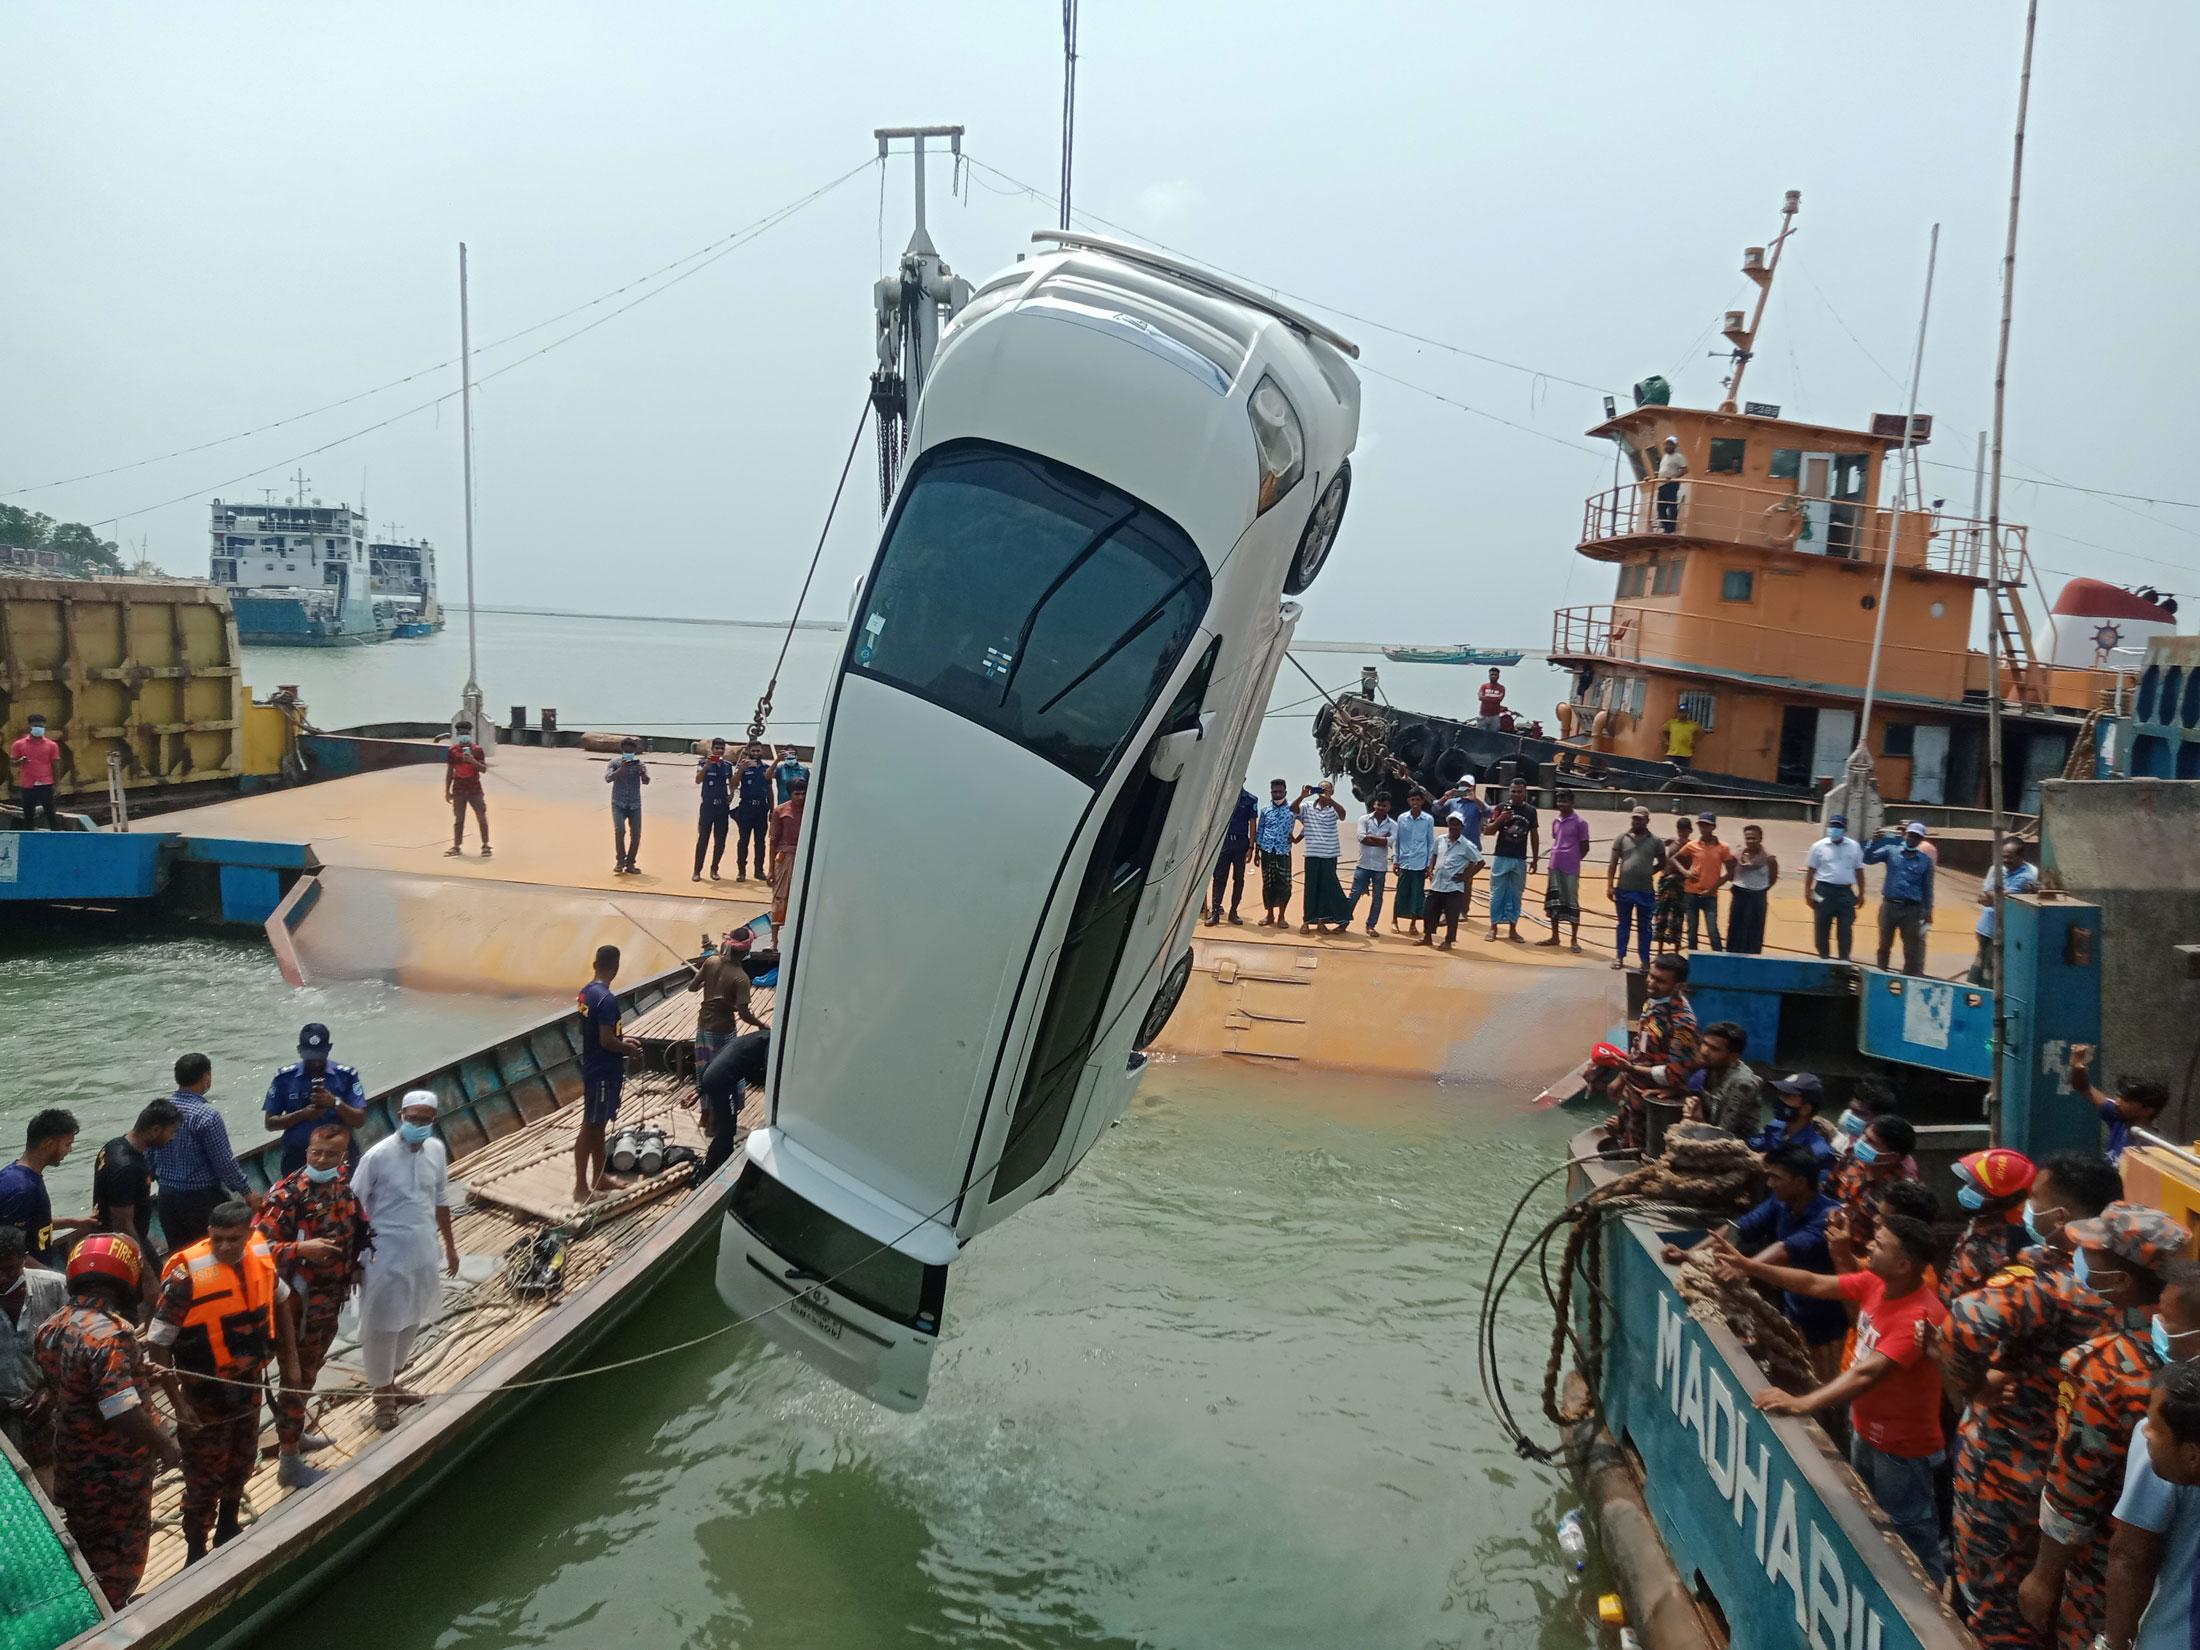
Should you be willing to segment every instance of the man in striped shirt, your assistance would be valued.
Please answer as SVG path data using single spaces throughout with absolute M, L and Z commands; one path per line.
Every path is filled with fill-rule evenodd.
M 148 1152 L 158 1189 L 158 1210 L 165 1240 L 171 1253 L 205 1237 L 214 1207 L 232 1196 L 245 1198 L 256 1211 L 262 1196 L 253 1190 L 234 1154 L 223 1119 L 206 1097 L 211 1086 L 212 1062 L 204 1053 L 188 1053 L 177 1060 L 174 1071 L 177 1088 L 172 1098 L 181 1116 L 172 1140 Z

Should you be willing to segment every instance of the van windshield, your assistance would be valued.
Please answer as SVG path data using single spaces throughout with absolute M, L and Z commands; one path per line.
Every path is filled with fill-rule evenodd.
M 796 1290 L 819 1283 L 878 1314 L 927 1333 L 937 1334 L 944 1291 L 944 1267 L 931 1267 L 864 1234 L 789 1189 L 754 1164 L 746 1164 L 731 1196 L 730 1209 L 735 1218 L 795 1271 L 786 1281 Z
M 1063 464 L 991 443 L 963 442 L 929 452 L 909 481 L 850 644 L 848 668 L 890 683 L 993 730 L 1093 785 L 1105 776 L 1195 635 L 1211 589 L 1205 562 L 1182 529 L 1126 494 Z

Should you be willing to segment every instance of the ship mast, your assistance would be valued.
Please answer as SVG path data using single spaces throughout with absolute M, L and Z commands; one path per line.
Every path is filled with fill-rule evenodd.
M 474 577 L 474 522 L 472 456 L 470 322 L 468 300 L 467 257 L 466 243 L 459 243 L 459 289 L 461 330 L 463 483 L 464 489 L 464 547 L 467 593 L 468 678 L 462 693 L 462 715 L 471 722 L 474 739 L 486 748 L 495 746 L 495 730 L 483 710 L 483 694 L 478 682 L 476 623 L 477 611 Z
M 1746 369 L 1754 353 L 1754 348 L 1784 244 L 1793 232 L 1793 219 L 1799 210 L 1800 192 L 1791 190 L 1785 193 L 1781 230 L 1767 248 L 1751 248 L 1745 254 L 1743 274 L 1759 287 L 1759 295 L 1746 327 L 1741 325 L 1741 311 L 1729 311 L 1723 333 L 1732 347 L 1733 370 L 1726 383 L 1727 395 L 1718 410 L 1729 415 L 1738 411 L 1738 397 Z
M 1992 1074 L 1988 1097 L 1989 1141 L 1998 1144 L 2001 1138 L 2002 1097 L 2008 1024 L 2004 990 L 2005 898 L 2001 868 L 2006 826 L 2003 785 L 2002 692 L 2003 626 L 1992 623 L 1989 628 L 1990 662 L 1988 708 L 1989 798 L 1991 816 L 1994 932 L 1990 982 L 1995 992 Z M 2030 0 L 2027 12 L 2013 150 L 2012 179 L 2003 270 L 1998 348 L 1994 382 L 1988 514 L 1988 572 L 1998 588 L 2001 577 L 2000 506 L 2005 393 L 2013 304 L 2013 289 L 2026 118 L 2038 0 Z

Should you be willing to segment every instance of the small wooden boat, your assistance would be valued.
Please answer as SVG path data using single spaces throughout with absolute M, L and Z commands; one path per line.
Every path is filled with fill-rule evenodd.
M 249 1641 L 353 1561 L 525 1405 L 546 1379 L 583 1370 L 587 1351 L 637 1310 L 677 1263 L 716 1235 L 723 1192 L 741 1163 L 739 1152 L 709 1183 L 693 1186 L 689 1169 L 669 1169 L 578 1211 L 570 1207 L 571 1135 L 580 1097 L 580 1021 L 569 1010 L 425 1076 L 387 1088 L 371 1100 L 362 1136 L 371 1141 L 391 1131 L 402 1094 L 427 1087 L 444 1101 L 437 1127 L 452 1156 L 457 1243 L 462 1255 L 507 1256 L 550 1229 L 567 1237 L 561 1285 L 548 1293 L 509 1288 L 501 1267 L 479 1282 L 454 1281 L 446 1290 L 444 1315 L 423 1333 L 404 1380 L 427 1399 L 388 1433 L 375 1432 L 355 1351 L 340 1339 L 321 1378 L 309 1424 L 331 1438 L 322 1482 L 295 1492 L 278 1486 L 270 1413 L 263 1413 L 262 1457 L 247 1490 L 244 1534 L 185 1569 L 177 1520 L 181 1475 L 165 1472 L 155 1490 L 153 1548 L 139 1593 L 121 1612 L 108 1612 L 52 1511 L 11 1451 L 0 1491 L 21 1490 L 45 1511 L 45 1527 L 0 1517 L 0 1574 L 38 1569 L 47 1579 L 38 1618 L 53 1630 L 37 1638 L 9 1637 L 10 1650 L 216 1649 Z M 661 1069 L 629 1077 L 619 1124 L 648 1123 L 674 1143 L 703 1147 L 688 1077 Z M 692 1033 L 695 1000 L 685 995 L 686 972 L 678 970 L 620 994 L 628 1024 L 651 1023 L 653 1057 Z M 279 1139 L 242 1159 L 253 1185 L 264 1187 L 280 1174 Z M 74 1565 L 82 1597 L 55 1585 Z
M 1425 646 L 1386 646 L 1381 650 L 1386 658 L 1398 662 L 1500 666 L 1518 665 L 1523 657 L 1522 651 L 1476 647 L 1465 644 Z

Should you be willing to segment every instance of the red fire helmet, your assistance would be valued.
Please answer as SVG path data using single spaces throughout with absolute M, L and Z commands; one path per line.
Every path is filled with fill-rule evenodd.
M 82 1277 L 99 1276 L 112 1279 L 124 1285 L 134 1294 L 139 1289 L 142 1272 L 142 1259 L 138 1246 L 127 1236 L 99 1232 L 80 1241 L 72 1252 L 66 1266 L 66 1278 L 72 1285 Z
M 1954 1165 L 1954 1172 L 1988 1198 L 1997 1200 L 2027 1191 L 2033 1184 L 2037 1168 L 2027 1156 L 2012 1149 L 1996 1147 L 1968 1154 Z

